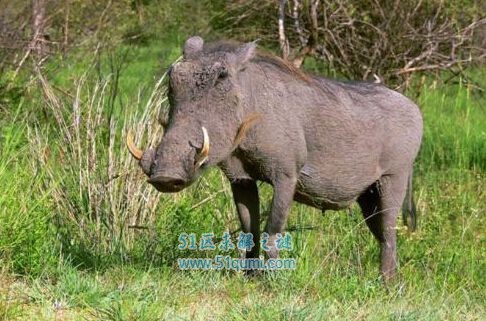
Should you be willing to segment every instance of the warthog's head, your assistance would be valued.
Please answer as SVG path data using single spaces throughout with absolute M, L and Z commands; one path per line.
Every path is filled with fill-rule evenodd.
M 249 124 L 256 120 L 257 116 L 246 112 L 242 101 L 239 74 L 255 53 L 255 43 L 240 45 L 225 45 L 204 46 L 201 37 L 192 37 L 187 40 L 184 46 L 183 59 L 172 66 L 169 72 L 169 94 L 170 110 L 166 121 L 165 132 L 161 142 L 156 149 L 148 149 L 143 152 L 137 149 L 128 136 L 127 143 L 131 153 L 137 159 L 145 174 L 149 176 L 149 182 L 162 192 L 177 192 L 190 185 L 197 177 L 203 168 L 217 164 L 229 156 L 244 136 Z

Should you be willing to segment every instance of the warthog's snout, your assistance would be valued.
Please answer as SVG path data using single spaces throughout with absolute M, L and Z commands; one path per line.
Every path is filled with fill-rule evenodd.
M 202 127 L 203 141 L 202 147 L 196 155 L 194 162 L 190 169 L 179 171 L 173 166 L 157 166 L 158 161 L 155 156 L 155 152 L 153 149 L 149 149 L 142 151 L 135 146 L 131 133 L 128 133 L 127 138 L 127 146 L 133 157 L 139 161 L 139 164 L 142 168 L 144 173 L 149 176 L 148 183 L 152 184 L 159 192 L 178 192 L 190 185 L 193 180 L 194 175 L 201 166 L 207 162 L 210 146 L 209 136 L 205 127 Z
M 188 181 L 183 179 L 179 177 L 172 177 L 158 174 L 154 174 L 148 179 L 148 183 L 152 184 L 158 191 L 167 193 L 170 192 L 177 192 L 182 190 L 188 185 Z

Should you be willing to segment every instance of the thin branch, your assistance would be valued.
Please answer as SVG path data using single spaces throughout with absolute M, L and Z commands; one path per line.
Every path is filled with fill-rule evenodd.
M 279 5 L 279 13 L 278 24 L 279 38 L 280 46 L 282 53 L 282 58 L 286 60 L 288 58 L 289 52 L 289 44 L 285 34 L 285 6 L 287 2 L 287 0 L 280 0 Z

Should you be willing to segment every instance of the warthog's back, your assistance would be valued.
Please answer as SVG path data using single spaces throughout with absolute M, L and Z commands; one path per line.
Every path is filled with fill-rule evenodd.
M 382 85 L 364 82 L 346 83 L 315 77 L 306 82 L 301 80 L 293 81 L 286 80 L 285 76 L 271 68 L 265 72 L 267 79 L 261 79 L 262 83 L 258 85 L 259 77 L 254 77 L 252 87 L 264 98 L 260 105 L 266 114 L 272 113 L 270 127 L 285 126 L 287 138 L 279 137 L 282 146 L 297 145 L 304 145 L 305 149 L 295 147 L 298 152 L 306 154 L 297 185 L 296 200 L 321 208 L 342 208 L 354 201 L 364 190 L 384 175 L 398 168 L 410 167 L 418 151 L 422 134 L 422 119 L 418 107 L 406 97 Z M 278 128 L 268 131 L 269 135 L 280 132 Z M 274 77 L 276 81 L 268 83 L 268 78 Z M 289 152 L 293 149 L 288 148 L 281 153 Z

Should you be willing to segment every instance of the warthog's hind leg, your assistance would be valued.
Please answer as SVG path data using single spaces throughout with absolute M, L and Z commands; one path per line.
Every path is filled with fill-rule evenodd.
M 380 180 L 374 184 L 358 198 L 358 202 L 362 210 L 366 223 L 373 234 L 380 244 L 380 272 L 385 281 L 393 278 L 396 272 L 397 263 L 396 242 L 396 227 L 397 217 L 405 196 L 407 183 L 408 173 L 403 174 L 383 176 Z

